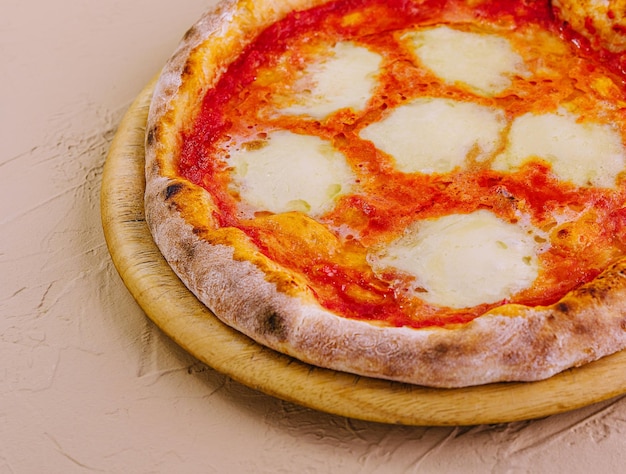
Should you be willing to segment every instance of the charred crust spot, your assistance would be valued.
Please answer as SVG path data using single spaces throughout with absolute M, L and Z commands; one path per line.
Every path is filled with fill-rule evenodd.
M 592 286 L 588 287 L 585 287 L 581 288 L 580 292 L 583 294 L 588 295 L 593 298 L 594 298 L 598 297 L 596 288 Z
M 438 343 L 433 349 L 433 353 L 437 356 L 442 356 L 448 353 L 449 349 L 450 349 L 448 345 L 443 343 Z
M 185 77 L 192 76 L 194 73 L 194 69 L 191 63 L 189 62 L 190 61 L 186 62 L 184 67 L 182 71 L 182 76 Z
M 159 132 L 159 128 L 158 126 L 154 126 L 148 131 L 146 139 L 146 143 L 148 146 L 152 146 L 158 139 Z
M 168 186 L 167 187 L 165 191 L 165 199 L 166 201 L 177 194 L 182 190 L 183 186 L 181 183 L 176 183 Z
M 579 296 L 585 296 L 589 297 L 593 299 L 600 300 L 604 299 L 606 296 L 607 288 L 604 288 L 597 285 L 590 285 L 581 287 L 578 291 Z
M 197 30 L 196 26 L 192 26 L 191 28 L 187 30 L 183 37 L 184 42 L 185 41 L 187 41 L 191 38 L 196 35 L 197 31 Z
M 582 336 L 593 333 L 588 325 L 580 324 L 575 324 L 572 329 L 575 334 L 582 335 Z
M 188 260 L 192 260 L 194 258 L 195 254 L 195 246 L 193 243 L 189 242 L 181 242 L 181 247 L 184 253 Z
M 273 337 L 279 340 L 285 340 L 287 333 L 287 326 L 283 317 L 277 311 L 270 311 L 260 318 L 260 329 L 262 334 Z
M 150 169 L 151 173 L 156 174 L 158 174 L 160 169 L 159 165 L 157 161 L 153 161 Z
M 450 345 L 440 342 L 433 346 L 431 349 L 424 353 L 424 358 L 427 362 L 431 362 L 440 360 L 446 356 L 450 350 Z
M 207 230 L 206 228 L 202 227 L 194 226 L 192 230 L 192 233 L 200 238 L 201 238 L 206 234 Z
M 571 310 L 572 309 L 569 303 L 565 302 L 559 302 L 555 307 L 557 311 L 564 314 L 568 314 Z M 552 314 L 547 317 L 550 319 L 554 319 L 554 317 Z

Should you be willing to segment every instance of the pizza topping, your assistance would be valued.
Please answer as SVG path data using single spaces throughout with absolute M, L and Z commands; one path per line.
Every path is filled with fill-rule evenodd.
M 495 95 L 502 92 L 511 85 L 513 75 L 527 74 L 522 57 L 514 51 L 510 43 L 503 37 L 493 34 L 482 34 L 457 30 L 446 26 L 424 29 L 405 34 L 404 38 L 409 40 L 410 45 L 423 65 L 434 72 L 437 76 L 450 84 L 463 84 L 476 93 L 488 95 Z
M 626 155 L 620 134 L 611 125 L 580 121 L 575 115 L 562 111 L 540 115 L 529 113 L 516 118 L 511 127 L 507 146 L 504 152 L 495 159 L 493 169 L 508 172 L 516 170 L 529 159 L 542 159 L 550 164 L 554 173 L 562 180 L 571 182 L 577 186 L 592 186 L 610 188 L 615 187 L 617 175 L 622 172 L 626 163 Z
M 422 98 L 392 110 L 388 116 L 371 124 L 359 133 L 362 138 L 373 141 L 376 146 L 393 157 L 398 170 L 407 173 L 447 173 L 458 167 L 462 167 L 469 157 L 481 161 L 493 154 L 501 140 L 500 135 L 506 124 L 503 113 L 488 107 L 469 102 L 463 102 L 439 98 Z
M 328 51 L 321 51 L 312 63 L 306 65 L 306 68 L 292 87 L 286 87 L 284 94 L 277 94 L 272 97 L 282 114 L 307 115 L 317 119 L 322 119 L 341 108 L 350 108 L 354 110 L 360 110 L 364 108 L 375 86 L 381 60 L 381 56 L 363 47 L 349 42 L 339 42 Z
M 318 137 L 307 135 L 300 135 L 285 131 L 276 131 L 263 140 L 248 142 L 237 148 L 231 149 L 229 163 L 233 166 L 235 185 L 243 200 L 257 210 L 278 213 L 296 210 L 317 216 L 329 208 L 340 194 L 348 192 L 354 182 L 354 177 L 343 156 L 328 143 Z
M 624 14 L 624 0 L 606 0 L 602 1 L 592 0 L 553 0 L 556 12 L 561 19 L 569 23 L 572 27 L 589 40 L 595 48 L 605 47 L 613 52 L 622 52 L 626 50 L 626 18 Z
M 530 286 L 538 275 L 538 256 L 541 247 L 538 242 L 539 231 L 503 221 L 489 211 L 482 210 L 469 214 L 452 214 L 436 219 L 421 221 L 408 230 L 404 235 L 370 255 L 370 260 L 378 274 L 383 275 L 390 267 L 414 277 L 413 286 L 419 290 L 419 297 L 430 303 L 455 308 L 468 307 L 510 299 L 512 295 Z
M 466 322 L 501 304 L 548 305 L 593 278 L 626 251 L 626 218 L 621 218 L 626 195 L 621 176 L 625 164 L 623 94 L 618 78 L 603 61 L 582 51 L 549 23 L 550 13 L 536 2 L 483 1 L 468 10 L 466 2 L 426 0 L 422 3 L 364 0 L 329 2 L 325 7 L 291 15 L 262 33 L 223 74 L 218 84 L 206 94 L 193 124 L 183 132 L 178 172 L 209 192 L 216 206 L 212 211 L 222 228 L 204 230 L 205 239 L 216 242 L 230 231 L 243 235 L 264 257 L 302 279 L 321 306 L 349 318 L 381 320 L 390 325 L 421 327 Z

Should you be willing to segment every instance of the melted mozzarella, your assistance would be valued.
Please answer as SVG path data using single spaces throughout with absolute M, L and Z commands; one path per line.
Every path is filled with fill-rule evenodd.
M 492 166 L 496 170 L 508 172 L 515 171 L 528 159 L 539 158 L 549 163 L 554 173 L 563 181 L 569 181 L 578 186 L 593 186 L 609 188 L 614 186 L 617 175 L 624 170 L 626 155 L 620 134 L 612 126 L 578 121 L 575 115 L 564 112 L 539 115 L 529 113 L 521 116 L 514 120 L 509 134 L 507 147 L 503 153 L 496 158 Z
M 233 180 L 243 200 L 257 209 L 278 213 L 297 210 L 313 215 L 318 215 L 329 209 L 339 195 L 348 191 L 354 182 L 355 178 L 343 155 L 334 149 L 331 144 L 315 136 L 300 135 L 285 131 L 277 131 L 270 135 L 267 141 L 255 146 L 244 146 L 230 150 L 230 162 L 234 169 Z
M 474 159 L 483 160 L 495 151 L 500 141 L 501 132 L 506 125 L 504 114 L 498 110 L 472 103 L 438 98 L 424 98 L 396 108 L 385 118 L 368 126 L 359 133 L 361 137 L 371 141 L 380 149 L 394 158 L 398 170 L 407 173 L 417 172 L 426 173 L 445 173 L 463 165 L 466 159 L 472 154 Z
M 465 32 L 443 26 L 411 32 L 404 36 L 409 42 L 409 46 L 423 65 L 449 84 L 462 83 L 474 91 L 486 95 L 495 95 L 507 89 L 511 84 L 511 77 L 516 74 L 525 74 L 526 70 L 523 59 L 515 52 L 507 39 L 496 35 Z
M 503 221 L 488 211 L 483 210 L 468 214 L 452 214 L 433 220 L 422 221 L 403 236 L 368 257 L 375 271 L 379 274 L 392 267 L 415 278 L 415 285 L 420 288 L 419 297 L 429 303 L 456 308 L 469 307 L 484 303 L 494 303 L 505 299 L 531 285 L 538 275 L 538 262 L 537 255 L 540 250 L 535 239 L 535 230 Z
M 307 66 L 304 76 L 296 82 L 291 98 L 295 103 L 281 109 L 281 113 L 295 115 L 308 115 L 318 119 L 322 119 L 339 109 L 350 108 L 356 111 L 363 109 L 368 101 L 375 86 L 381 60 L 381 56 L 363 47 L 347 42 L 339 42 L 331 49 L 330 54 Z

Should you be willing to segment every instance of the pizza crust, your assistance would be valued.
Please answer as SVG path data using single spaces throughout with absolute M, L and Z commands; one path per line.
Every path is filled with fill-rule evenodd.
M 214 204 L 207 192 L 175 175 L 174 164 L 180 133 L 190 120 L 189 113 L 207 88 L 211 87 L 222 72 L 260 28 L 278 20 L 291 10 L 308 8 L 326 2 L 306 0 L 279 2 L 266 1 L 227 1 L 201 19 L 184 38 L 178 50 L 166 66 L 157 85 L 149 116 L 146 140 L 146 183 L 145 206 L 146 218 L 156 243 L 170 265 L 189 289 L 220 319 L 263 345 L 317 366 L 368 376 L 434 387 L 458 387 L 505 381 L 530 381 L 544 379 L 566 369 L 584 364 L 626 347 L 626 263 L 620 262 L 607 270 L 594 281 L 569 294 L 554 306 L 533 308 L 506 304 L 466 324 L 447 328 L 418 329 L 391 327 L 339 317 L 317 305 L 304 284 L 259 253 L 245 236 L 233 232 L 229 245 L 213 243 L 203 238 L 206 230 L 216 226 L 210 217 Z
M 457 387 L 505 381 L 530 381 L 544 379 L 568 368 L 581 365 L 619 350 L 626 344 L 626 293 L 623 282 L 626 275 L 626 264 L 621 263 L 609 269 L 592 283 L 581 288 L 551 307 L 534 309 L 520 306 L 505 306 L 486 314 L 463 326 L 420 330 L 384 327 L 365 322 L 341 318 L 312 303 L 303 290 L 301 299 L 278 291 L 275 284 L 267 281 L 266 274 L 250 262 L 234 260 L 232 247 L 211 244 L 196 236 L 190 224 L 164 206 L 150 204 L 150 221 L 156 241 L 171 265 L 192 292 L 222 320 L 263 345 L 317 366 L 368 376 L 435 387 Z M 158 195 L 166 193 L 167 181 L 163 181 L 159 193 L 147 195 L 150 203 L 163 203 Z

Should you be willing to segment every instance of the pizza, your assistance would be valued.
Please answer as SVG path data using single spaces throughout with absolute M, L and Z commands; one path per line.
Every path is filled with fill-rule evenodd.
M 185 35 L 157 81 L 147 123 L 145 213 L 151 233 L 163 256 L 190 291 L 222 321 L 264 346 L 314 366 L 365 376 L 432 387 L 451 388 L 499 382 L 540 380 L 626 348 L 626 84 L 622 2 L 555 0 L 320 0 L 258 1 L 230 0 L 207 12 Z

